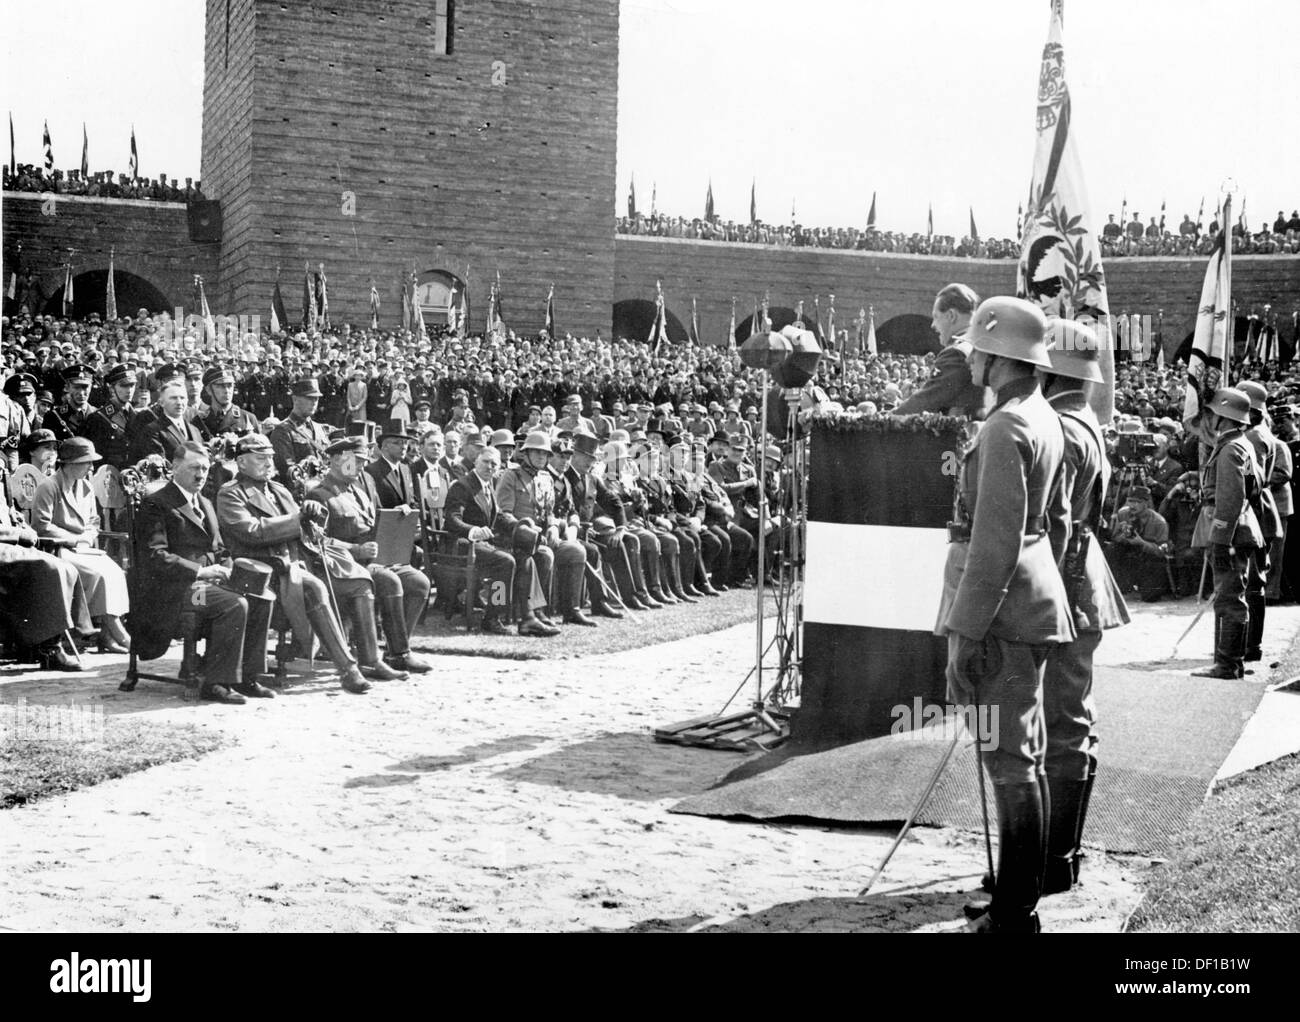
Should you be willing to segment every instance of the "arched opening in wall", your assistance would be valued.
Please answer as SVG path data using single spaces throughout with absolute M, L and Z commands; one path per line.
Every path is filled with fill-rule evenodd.
M 459 318 L 462 308 L 468 318 L 472 313 L 472 303 L 466 293 L 466 288 L 462 278 L 443 270 L 429 270 L 420 275 L 420 279 L 417 289 L 417 299 L 427 326 L 442 325 L 447 323 L 448 303 L 454 287 L 456 313 Z
M 773 330 L 778 331 L 796 322 L 796 313 L 793 308 L 785 307 L 769 307 L 768 316 L 771 321 Z M 737 346 L 747 340 L 753 331 L 753 315 L 751 314 L 738 324 L 736 330 L 736 340 Z M 805 314 L 802 323 L 802 328 L 812 332 L 816 337 L 820 345 L 823 341 L 822 331 L 819 324 Z
M 878 350 L 899 354 L 911 354 L 922 355 L 936 351 L 939 340 L 931 327 L 931 321 L 929 317 L 917 314 L 903 314 L 891 318 L 879 327 L 876 331 Z
M 122 270 L 114 270 L 114 284 L 119 317 L 134 316 L 142 307 L 152 313 L 173 311 L 173 302 L 156 286 L 144 278 Z M 105 316 L 108 281 L 108 269 L 88 271 L 74 275 L 72 313 L 73 318 L 83 319 L 93 313 Z M 42 314 L 61 317 L 64 289 L 62 285 L 43 303 Z
M 644 341 L 648 339 L 656 319 L 656 302 L 643 299 L 631 299 L 616 302 L 613 307 L 613 337 L 636 341 Z M 678 318 L 670 311 L 666 311 L 666 319 L 668 339 L 672 343 L 685 343 L 688 339 L 688 332 Z

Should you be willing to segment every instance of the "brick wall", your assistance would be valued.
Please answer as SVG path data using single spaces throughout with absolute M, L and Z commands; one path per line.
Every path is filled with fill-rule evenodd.
M 469 281 L 475 322 L 482 323 L 489 280 L 500 270 L 507 322 L 525 329 L 539 328 L 547 289 L 555 283 L 558 315 L 568 328 L 588 333 L 608 328 L 613 291 L 618 6 L 611 0 L 571 0 L 563 5 L 487 0 L 456 4 L 453 54 L 433 53 L 433 0 L 360 0 L 346 4 L 233 0 L 229 69 L 225 64 L 225 0 L 208 0 L 203 176 L 204 192 L 223 201 L 222 294 L 238 307 L 266 305 L 278 265 L 296 295 L 305 263 L 326 263 L 334 318 L 365 319 L 372 278 L 380 291 L 383 317 L 391 324 L 400 317 L 401 280 L 411 269 L 448 271 Z M 344 209 L 344 192 L 355 196 L 354 216 Z
M 204 275 L 206 288 L 217 275 L 218 245 L 190 242 L 185 205 L 147 201 L 54 196 L 52 208 L 41 195 L 6 192 L 3 196 L 3 250 L 7 275 L 21 241 L 21 267 L 36 270 L 43 294 L 50 298 L 63 287 L 63 263 L 71 258 L 75 274 L 108 269 L 110 249 L 114 249 L 114 266 L 118 274 L 133 274 L 149 282 L 166 297 L 168 311 L 178 305 L 190 309 L 194 274 Z

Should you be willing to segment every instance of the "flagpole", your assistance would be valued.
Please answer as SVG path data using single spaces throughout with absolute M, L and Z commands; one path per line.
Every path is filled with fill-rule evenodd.
M 1224 276 L 1226 285 L 1225 306 L 1227 310 L 1226 316 L 1224 362 L 1221 386 L 1230 386 L 1230 367 L 1234 345 L 1234 337 L 1235 317 L 1232 305 L 1231 262 L 1232 236 L 1230 226 L 1224 232 Z M 1224 224 L 1230 223 L 1230 213 L 1232 198 L 1232 190 L 1227 187 L 1224 205 Z

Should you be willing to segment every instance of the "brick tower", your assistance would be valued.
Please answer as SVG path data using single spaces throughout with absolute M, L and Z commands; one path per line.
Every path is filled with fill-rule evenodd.
M 332 320 L 366 323 L 372 279 L 381 294 L 381 327 L 400 324 L 402 281 L 414 268 L 430 297 L 445 283 L 468 281 L 472 329 L 482 329 L 490 280 L 500 271 L 505 323 L 523 333 L 541 328 L 548 287 L 555 285 L 558 328 L 592 336 L 610 329 L 613 296 L 618 37 L 618 0 L 568 0 L 565 5 L 509 0 L 207 0 L 202 175 L 205 194 L 221 202 L 223 226 L 218 278 L 209 289 L 213 304 L 231 312 L 267 314 L 278 267 L 291 321 L 299 316 L 304 265 L 326 264 Z

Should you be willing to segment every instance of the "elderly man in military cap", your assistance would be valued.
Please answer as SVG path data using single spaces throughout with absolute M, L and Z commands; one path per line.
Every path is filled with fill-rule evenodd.
M 1058 416 L 1041 393 L 1035 369 L 1051 367 L 1044 340 L 1046 321 L 1038 307 L 1019 298 L 997 297 L 986 300 L 973 314 L 969 333 L 972 383 L 995 390 L 994 408 L 962 458 L 936 634 L 948 636 L 948 699 L 959 706 L 987 705 L 997 712 L 1000 724 L 996 735 L 977 734 L 995 795 L 1000 841 L 992 903 L 974 926 L 978 932 L 1037 932 L 1050 800 L 1045 771 L 1044 671 L 1052 645 L 1076 639 L 1068 597 L 1058 566 L 1071 532 L 1069 496 L 1061 482 L 1065 443 Z
M 1192 541 L 1193 549 L 1208 549 L 1215 589 L 1214 604 L 1216 629 L 1215 660 L 1213 667 L 1191 672 L 1196 676 L 1231 679 L 1243 677 L 1249 622 L 1249 609 L 1246 596 L 1250 573 L 1256 570 L 1256 553 L 1266 543 L 1252 500 L 1267 484 L 1246 431 L 1250 423 L 1250 397 L 1237 388 L 1220 388 L 1199 415 L 1185 425 L 1204 439 L 1213 439 L 1213 449 L 1201 468 L 1202 508 Z
M 342 688 L 360 694 L 371 688 L 363 673 L 377 680 L 406 679 L 407 673 L 390 668 L 380 660 L 373 604 L 373 585 L 368 571 L 356 563 L 348 552 L 331 550 L 329 559 L 323 559 L 324 544 L 313 533 L 328 519 L 328 508 L 310 499 L 300 507 L 286 488 L 272 479 L 275 455 L 271 442 L 259 432 L 241 438 L 236 446 L 237 478 L 221 488 L 216 502 L 222 536 L 232 557 L 249 557 L 271 565 L 281 600 L 303 656 L 309 649 L 313 632 L 339 671 Z M 321 575 L 328 571 L 339 612 L 352 611 L 359 661 L 350 654 L 341 623 L 330 606 L 327 584 L 308 570 L 303 557 L 310 555 Z
M 329 536 L 347 544 L 354 559 L 369 570 L 387 642 L 386 663 L 400 671 L 427 673 L 432 667 L 410 649 L 410 637 L 428 601 L 431 586 L 425 575 L 408 563 L 377 564 L 379 550 L 377 542 L 379 501 L 374 480 L 364 469 L 369 446 L 364 436 L 347 436 L 334 441 L 325 448 L 329 468 L 319 484 L 307 496 L 325 505 L 330 513 L 325 528 Z
M 565 623 L 592 626 L 596 624 L 581 611 L 581 593 L 587 556 L 584 547 L 576 538 L 567 536 L 568 522 L 556 515 L 556 496 L 553 478 L 547 469 L 552 453 L 552 443 L 545 433 L 537 431 L 527 437 L 522 447 L 520 463 L 506 468 L 496 482 L 496 496 L 500 528 L 515 537 L 515 547 L 524 542 L 536 544 L 533 560 L 542 590 L 548 601 L 548 609 Z
M 206 404 L 206 411 L 193 419 L 205 442 L 226 434 L 242 436 L 259 430 L 259 422 L 252 414 L 234 404 L 235 380 L 233 373 L 223 366 L 214 366 L 203 372 L 201 394 Z
M 65 387 L 63 404 L 45 415 L 42 425 L 53 433 L 60 442 L 73 436 L 85 436 L 87 421 L 97 411 L 89 402 L 89 396 L 94 380 L 93 372 L 86 365 L 74 365 L 64 370 Z
M 312 456 L 321 456 L 329 441 L 328 428 L 313 420 L 322 394 L 315 378 L 308 377 L 291 383 L 292 409 L 288 417 L 272 430 L 270 437 L 275 456 L 275 467 L 281 479 L 287 481 L 292 478 L 292 469 L 300 462 Z

